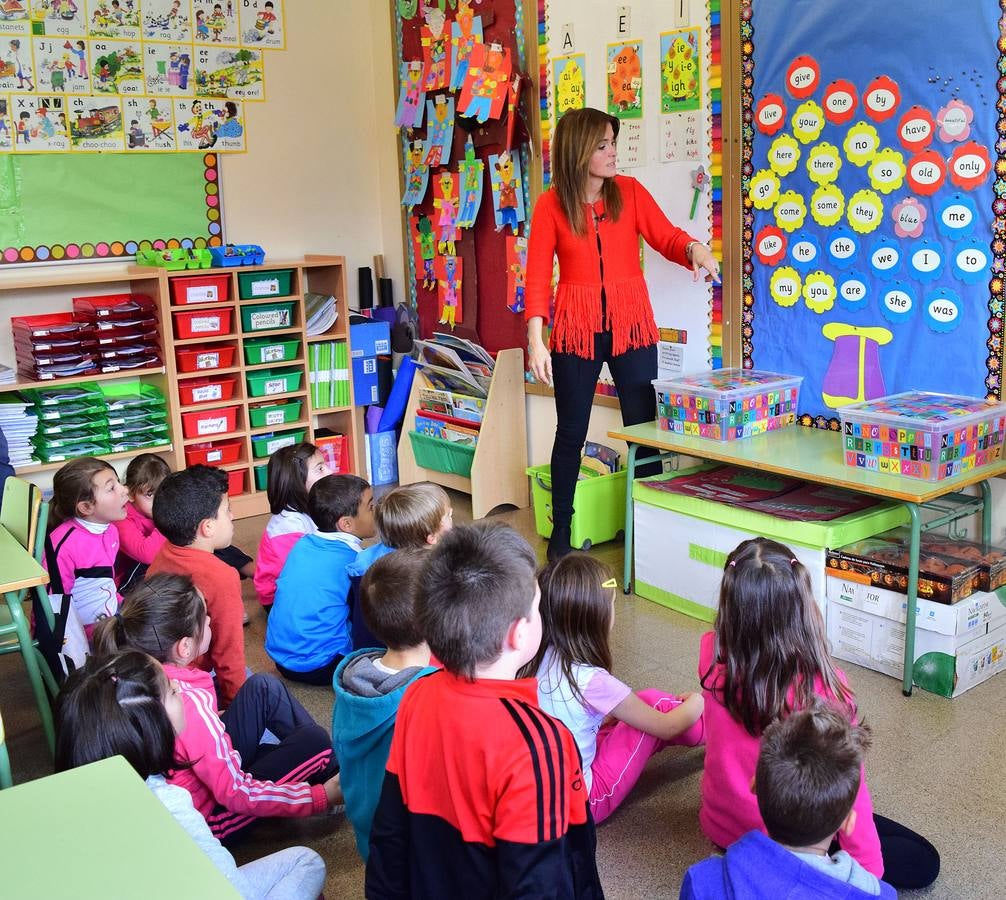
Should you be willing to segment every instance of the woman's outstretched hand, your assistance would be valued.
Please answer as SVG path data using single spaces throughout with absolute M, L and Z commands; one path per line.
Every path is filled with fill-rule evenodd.
M 691 253 L 691 258 L 693 274 L 693 281 L 698 281 L 701 277 L 705 280 L 710 278 L 715 284 L 720 282 L 719 263 L 710 249 L 702 244 L 694 244 Z M 703 268 L 708 274 L 702 274 Z
M 550 352 L 540 337 L 536 340 L 533 338 L 529 340 L 528 349 L 528 359 L 529 369 L 538 383 L 552 387 L 552 364 Z

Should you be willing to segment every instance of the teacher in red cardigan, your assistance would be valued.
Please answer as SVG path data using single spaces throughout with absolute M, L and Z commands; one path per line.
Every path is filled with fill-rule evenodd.
M 552 148 L 552 187 L 537 200 L 530 229 L 526 273 L 525 302 L 530 370 L 539 382 L 554 387 L 557 424 L 551 459 L 553 530 L 547 554 L 550 561 L 569 553 L 574 492 L 597 380 L 603 363 L 607 362 L 617 390 L 625 426 L 655 419 L 655 395 L 651 383 L 657 374 L 657 328 L 641 267 L 638 240 L 640 236 L 667 259 L 692 269 L 695 277 L 718 278 L 719 266 L 710 249 L 668 220 L 650 194 L 634 178 L 616 175 L 618 120 L 598 110 L 589 108 L 567 112 L 558 122 Z M 541 335 L 549 314 L 554 256 L 558 258 L 559 274 L 549 347 Z

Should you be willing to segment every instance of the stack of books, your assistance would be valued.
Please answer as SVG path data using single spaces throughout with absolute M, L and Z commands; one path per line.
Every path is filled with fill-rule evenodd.
M 0 428 L 7 442 L 9 463 L 16 468 L 32 463 L 33 448 L 31 439 L 37 429 L 38 419 L 30 403 L 24 401 L 16 393 L 0 395 Z
M 336 342 L 317 342 L 309 344 L 309 376 L 312 404 L 315 410 L 349 406 L 352 402 L 350 395 L 349 370 L 349 355 L 346 341 Z

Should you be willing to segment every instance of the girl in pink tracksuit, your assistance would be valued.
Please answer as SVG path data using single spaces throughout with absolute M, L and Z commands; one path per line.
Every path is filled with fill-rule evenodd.
M 307 498 L 312 484 L 332 472 L 323 456 L 313 444 L 307 442 L 279 449 L 269 460 L 267 493 L 272 514 L 260 543 L 253 582 L 263 607 L 270 608 L 274 601 L 277 580 L 292 547 L 304 534 L 313 534 L 317 530 L 308 513 Z
M 212 677 L 192 664 L 209 646 L 211 631 L 204 600 L 188 576 L 159 574 L 148 579 L 131 592 L 120 613 L 97 626 L 94 639 L 96 653 L 111 653 L 127 647 L 145 652 L 162 663 L 168 678 L 178 682 L 185 711 L 186 726 L 176 737 L 176 757 L 190 765 L 170 773 L 170 783 L 186 789 L 216 838 L 227 840 L 261 817 L 302 817 L 323 814 L 342 799 L 329 733 L 318 725 L 276 677 L 261 673 L 249 677 L 223 715 L 218 714 Z

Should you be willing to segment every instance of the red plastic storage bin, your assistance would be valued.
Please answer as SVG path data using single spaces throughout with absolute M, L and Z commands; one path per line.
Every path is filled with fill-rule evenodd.
M 232 345 L 200 345 L 202 346 L 184 348 L 176 350 L 176 358 L 179 371 L 184 372 L 193 372 L 231 367 L 234 362 L 236 347 Z
M 198 464 L 211 465 L 224 465 L 234 463 L 239 460 L 243 441 L 238 439 L 213 442 L 208 442 L 193 445 L 185 449 L 185 458 L 187 467 Z
M 156 302 L 146 295 L 125 293 L 87 297 L 76 297 L 72 299 L 74 312 L 82 318 L 89 320 L 100 319 L 111 319 L 116 320 L 136 318 L 147 318 L 156 319 Z
M 226 274 L 206 274 L 191 277 L 171 278 L 173 300 L 176 305 L 181 305 L 214 302 L 223 302 L 229 299 L 230 276 Z
M 237 381 L 237 376 L 220 376 L 215 378 L 209 377 L 189 380 L 179 384 L 179 393 L 181 404 L 185 406 L 211 402 L 230 400 L 234 394 Z
M 241 495 L 244 491 L 245 479 L 248 471 L 243 469 L 228 471 L 228 496 L 234 496 Z
M 64 339 L 74 336 L 79 338 L 93 333 L 93 326 L 89 323 L 78 318 L 71 312 L 12 317 L 10 321 L 15 339 L 27 340 L 32 341 L 37 338 L 58 336 Z
M 182 414 L 183 433 L 186 438 L 209 436 L 231 432 L 236 429 L 236 425 L 238 406 L 208 410 L 188 412 Z
M 183 339 L 218 336 L 229 334 L 231 330 L 233 308 L 223 307 L 219 309 L 181 312 L 173 312 L 173 316 L 175 335 L 176 339 Z

